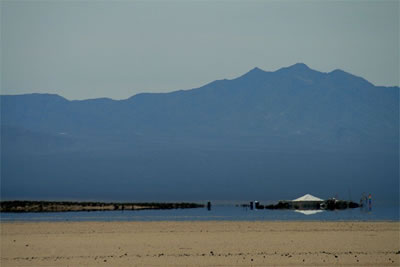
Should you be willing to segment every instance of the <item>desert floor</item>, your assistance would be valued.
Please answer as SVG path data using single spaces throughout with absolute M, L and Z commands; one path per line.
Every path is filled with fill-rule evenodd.
M 295 266 L 303 265 L 316 266 L 344 265 L 357 266 L 400 266 L 400 222 L 231 222 L 172 222 L 31 222 L 23 223 L 13 222 L 1 223 L 1 266 L 99 266 L 103 265 L 116 266 L 266 266 L 270 265 Z

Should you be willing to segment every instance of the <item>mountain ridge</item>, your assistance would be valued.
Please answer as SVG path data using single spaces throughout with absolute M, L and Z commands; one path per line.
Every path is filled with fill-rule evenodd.
M 274 71 L 267 71 L 262 69 L 258 67 L 253 68 L 247 72 L 237 77 L 230 79 L 219 79 L 205 84 L 199 87 L 169 91 L 170 92 L 140 92 L 138 93 L 123 99 L 115 99 L 108 97 L 100 97 L 84 99 L 68 99 L 60 94 L 52 93 L 34 93 L 12 94 L 0 94 L 0 96 L 28 96 L 32 95 L 45 96 L 58 96 L 68 101 L 84 101 L 102 99 L 106 100 L 119 101 L 125 101 L 130 99 L 138 95 L 147 94 L 167 94 L 179 92 L 183 91 L 187 91 L 199 89 L 213 83 L 223 81 L 230 81 L 239 79 L 249 74 L 256 73 L 267 74 L 279 72 L 289 70 L 304 70 L 316 72 L 323 75 L 331 75 L 337 73 L 344 74 L 351 77 L 361 79 L 372 85 L 376 87 L 383 88 L 395 88 L 399 89 L 399 86 L 383 86 L 375 85 L 370 82 L 364 78 L 343 70 L 341 69 L 335 69 L 329 72 L 323 72 L 315 70 L 310 67 L 304 63 L 296 63 L 287 67 L 283 67 Z
M 120 198 L 127 201 L 134 195 L 134 199 L 153 200 L 183 199 L 262 199 L 267 193 L 270 199 L 290 198 L 291 194 L 299 195 L 311 188 L 322 197 L 329 197 L 332 191 L 346 193 L 349 188 L 353 193 L 367 191 L 375 192 L 377 197 L 394 199 L 398 196 L 399 126 L 399 88 L 375 86 L 362 78 L 340 71 L 325 73 L 313 70 L 302 64 L 297 64 L 271 72 L 256 68 L 234 79 L 214 81 L 198 88 L 161 93 L 143 93 L 121 100 L 103 98 L 80 100 L 69 100 L 54 94 L 42 94 L 1 96 L 1 193 L 4 198 L 79 198 L 83 195 L 89 198 Z

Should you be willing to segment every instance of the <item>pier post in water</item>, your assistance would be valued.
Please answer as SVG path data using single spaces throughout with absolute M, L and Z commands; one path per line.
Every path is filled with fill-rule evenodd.
M 372 197 L 371 192 L 368 197 L 368 203 L 369 211 L 373 210 L 372 209 Z

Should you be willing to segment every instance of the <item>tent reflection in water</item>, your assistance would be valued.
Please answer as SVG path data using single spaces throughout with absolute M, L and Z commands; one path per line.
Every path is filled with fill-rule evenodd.
M 301 213 L 305 215 L 311 215 L 319 213 L 324 212 L 324 210 L 293 210 L 296 212 Z
M 288 202 L 289 204 L 289 208 L 299 210 L 319 210 L 320 208 L 321 202 L 322 204 L 324 200 L 314 196 L 307 194 L 303 196 Z

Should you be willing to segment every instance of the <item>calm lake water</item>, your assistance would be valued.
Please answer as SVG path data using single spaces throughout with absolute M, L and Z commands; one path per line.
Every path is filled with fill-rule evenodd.
M 249 208 L 237 207 L 233 205 L 214 205 L 210 211 L 205 208 L 168 210 L 116 211 L 73 212 L 35 213 L 0 213 L 1 221 L 166 221 L 208 221 L 212 220 L 251 221 L 399 221 L 399 206 L 376 206 L 369 210 L 357 208 L 338 211 L 322 211 L 314 214 L 308 215 L 291 210 L 250 210 Z

